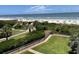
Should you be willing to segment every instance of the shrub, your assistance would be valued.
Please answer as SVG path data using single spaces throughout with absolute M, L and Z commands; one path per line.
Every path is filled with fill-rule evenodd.
M 35 40 L 37 40 L 43 37 L 44 37 L 44 32 L 42 31 L 34 31 L 36 32 L 29 33 L 24 37 L 23 38 L 15 39 L 11 39 L 6 41 L 0 42 L 0 53 L 2 53 L 15 48 L 19 47 L 23 45 L 31 42 Z
M 17 20 L 0 20 L 0 28 L 1 28 L 5 25 L 7 24 L 13 26 L 15 23 L 16 25 Z

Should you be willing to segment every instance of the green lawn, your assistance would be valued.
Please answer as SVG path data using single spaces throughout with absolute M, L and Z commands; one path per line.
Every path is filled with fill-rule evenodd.
M 13 35 L 18 34 L 23 32 L 25 32 L 18 29 L 14 29 L 16 30 L 12 30 L 12 33 Z
M 40 45 L 34 48 L 33 49 L 42 53 L 51 54 L 64 54 L 69 53 L 67 52 L 71 49 L 68 47 L 69 38 L 67 37 L 54 36 L 52 36 L 47 42 Z
M 16 39 L 16 40 L 24 37 L 28 34 L 25 33 L 20 35 L 19 35 L 12 38 L 12 39 Z
M 22 31 L 18 29 L 14 29 L 16 30 L 12 30 L 12 35 L 15 35 L 20 33 L 25 32 L 25 31 L 26 30 Z M 17 39 L 25 37 L 26 33 L 19 35 L 12 38 L 13 39 Z M 1 30 L 0 33 L 2 33 Z
M 26 51 L 20 54 L 35 54 L 29 51 Z

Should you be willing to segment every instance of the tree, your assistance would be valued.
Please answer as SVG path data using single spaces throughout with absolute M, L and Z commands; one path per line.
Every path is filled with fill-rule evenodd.
M 28 25 L 29 32 L 32 32 L 33 28 L 33 23 L 29 22 L 29 27 Z
M 78 34 L 75 34 L 71 36 L 71 41 L 70 46 L 72 50 L 71 49 L 70 53 L 76 54 L 78 49 L 77 50 L 79 43 L 78 45 L 79 39 L 79 38 Z
M 36 31 L 38 24 L 39 26 L 39 22 L 38 21 L 34 21 L 33 23 L 33 27 L 35 28 Z
M 28 28 L 29 24 L 27 22 L 24 27 L 26 31 Z
M 36 28 L 38 24 L 38 21 L 34 21 L 33 24 L 34 27 Z
M 8 39 L 8 37 L 12 35 L 12 31 L 11 26 L 6 24 L 5 27 L 4 25 L 2 29 L 4 30 L 2 31 L 4 36 L 6 39 L 7 41 Z

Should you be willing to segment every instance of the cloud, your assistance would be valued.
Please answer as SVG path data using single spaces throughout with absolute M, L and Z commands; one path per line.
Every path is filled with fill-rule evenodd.
M 38 6 L 33 6 L 29 8 L 26 12 L 30 12 L 39 13 L 43 13 L 47 11 L 47 12 L 52 10 L 54 10 L 49 8 L 45 5 L 36 5 Z
M 30 8 L 34 11 L 43 11 L 47 10 L 51 10 L 53 9 L 48 9 L 48 7 L 46 6 L 41 5 L 37 6 L 34 6 Z
M 46 10 L 46 6 L 34 6 L 30 8 L 34 11 L 41 11 Z

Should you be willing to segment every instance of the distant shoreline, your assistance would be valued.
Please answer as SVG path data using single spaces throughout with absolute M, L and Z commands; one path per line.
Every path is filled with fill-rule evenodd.
M 21 18 L 23 19 L 17 18 L 19 19 L 11 18 L 0 18 L 0 20 L 16 20 L 25 22 L 25 21 L 29 22 L 36 21 L 43 22 L 47 21 L 49 23 L 54 23 L 61 24 L 59 23 L 64 24 L 74 24 L 79 25 L 79 20 L 77 19 L 78 20 L 72 19 L 73 20 L 67 19 L 41 19 L 43 18 L 39 19 L 27 19 L 23 18 L 25 19 Z

